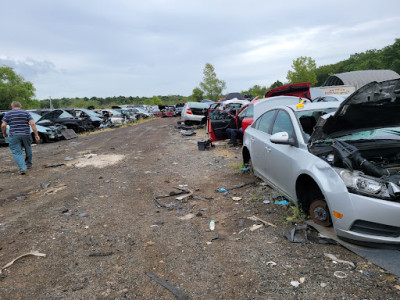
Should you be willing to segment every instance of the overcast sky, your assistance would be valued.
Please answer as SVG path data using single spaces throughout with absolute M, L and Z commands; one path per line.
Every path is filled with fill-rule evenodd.
M 34 84 L 37 99 L 72 97 L 145 96 L 178 94 L 188 97 L 202 79 L 204 66 L 208 62 L 214 65 L 218 78 L 227 82 L 225 93 L 245 90 L 256 84 L 268 86 L 277 80 L 284 82 L 294 59 L 300 56 L 311 56 L 319 66 L 334 63 L 347 58 L 352 54 L 370 49 L 380 49 L 393 43 L 400 35 L 400 0 L 319 1 L 211 0 L 10 0 L 0 0 L 0 64 L 12 67 L 20 75 Z

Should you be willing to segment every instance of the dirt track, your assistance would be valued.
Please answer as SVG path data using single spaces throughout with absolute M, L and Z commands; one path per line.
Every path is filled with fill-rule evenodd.
M 176 118 L 154 120 L 140 124 L 80 137 L 74 140 L 34 146 L 34 168 L 25 176 L 18 175 L 8 147 L 0 147 L 0 267 L 22 254 L 34 250 L 46 254 L 45 258 L 32 256 L 23 258 L 4 270 L 0 276 L 0 299 L 175 299 L 174 295 L 147 275 L 151 272 L 186 294 L 191 299 L 400 299 L 399 279 L 337 245 L 305 244 L 292 244 L 283 236 L 294 224 L 284 222 L 289 212 L 286 207 L 262 203 L 263 199 L 271 199 L 272 191 L 251 175 L 240 173 L 240 150 L 218 146 L 209 151 L 198 151 L 196 140 L 204 135 L 201 129 L 196 137 L 183 137 L 175 127 Z M 193 191 L 193 197 L 179 202 L 176 197 L 160 198 L 159 203 L 168 207 L 157 207 L 153 197 L 179 191 L 173 187 L 178 186 Z M 355 269 L 325 258 L 324 253 L 331 253 L 341 259 L 357 263 Z M 256 216 L 277 226 L 263 226 L 253 231 L 249 228 L 262 223 L 247 218 Z M 251 185 L 232 190 L 226 195 L 215 190 L 240 186 L 247 183 Z M 208 231 L 210 218 L 216 220 L 216 231 Z M 344 271 L 348 278 L 341 279 L 334 276 L 334 271 Z M 304 281 L 297 287 L 292 286 L 291 281 Z M 231 197 L 241 197 L 237 202 Z

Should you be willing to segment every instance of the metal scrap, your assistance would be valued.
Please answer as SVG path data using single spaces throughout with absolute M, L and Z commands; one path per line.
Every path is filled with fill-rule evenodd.
M 32 251 L 30 252 L 29 252 L 19 256 L 7 264 L 0 268 L 0 274 L 2 274 L 2 271 L 7 268 L 11 266 L 16 261 L 26 256 L 31 256 L 46 257 L 46 254 L 38 252 L 39 251 Z
M 185 300 L 190 298 L 182 291 L 174 286 L 170 284 L 166 281 L 159 278 L 158 276 L 151 272 L 149 272 L 145 274 L 162 286 L 167 289 L 172 293 L 173 293 L 178 300 Z
M 162 195 L 154 197 L 153 200 L 155 203 L 157 207 L 169 208 L 173 206 L 171 204 L 167 205 L 159 201 L 160 199 L 184 194 L 184 196 L 178 197 L 177 196 L 176 200 L 182 201 L 187 198 L 193 195 L 193 191 L 183 188 L 175 186 L 173 187 L 176 189 L 181 191 L 179 192 L 174 192 L 176 191 L 171 192 L 167 195 Z
M 324 256 L 330 259 L 334 262 L 346 264 L 352 267 L 352 269 L 355 269 L 356 267 L 356 265 L 352 262 L 339 259 L 334 255 L 333 254 L 325 253 L 324 252 Z

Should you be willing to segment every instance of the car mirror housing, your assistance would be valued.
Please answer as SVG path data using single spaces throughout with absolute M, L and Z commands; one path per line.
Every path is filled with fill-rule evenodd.
M 289 139 L 289 134 L 286 132 L 279 132 L 274 134 L 270 137 L 270 141 L 273 143 L 277 144 L 290 145 L 294 145 L 294 140 L 290 138 Z

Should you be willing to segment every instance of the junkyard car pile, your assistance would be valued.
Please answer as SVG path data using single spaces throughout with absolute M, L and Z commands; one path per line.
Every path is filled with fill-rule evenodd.
M 210 109 L 208 113 L 207 129 L 211 142 L 227 138 L 226 130 L 232 119 L 243 126 L 243 145 L 242 150 L 243 162 L 259 177 L 272 186 L 293 203 L 298 205 L 319 225 L 328 226 L 332 225 L 337 236 L 345 240 L 369 245 L 380 244 L 400 244 L 400 79 L 382 82 L 372 82 L 357 90 L 347 98 L 335 97 L 311 101 L 307 95 L 276 96 L 256 100 L 246 105 L 236 115 L 221 109 Z

